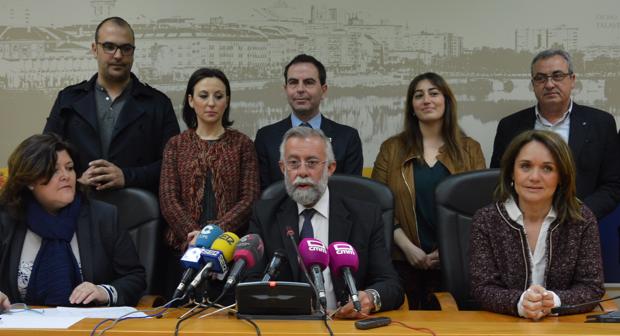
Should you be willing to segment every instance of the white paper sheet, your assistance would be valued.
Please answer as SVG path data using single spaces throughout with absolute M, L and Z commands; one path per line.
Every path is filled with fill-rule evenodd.
M 132 307 L 114 307 L 92 308 L 80 308 L 58 307 L 57 308 L 37 309 L 40 313 L 30 311 L 8 312 L 0 315 L 0 329 L 14 328 L 33 329 L 45 328 L 56 329 L 65 329 L 84 318 L 109 318 L 114 319 L 131 312 L 138 311 Z M 131 315 L 133 317 L 142 317 L 147 316 L 143 313 L 139 312 Z

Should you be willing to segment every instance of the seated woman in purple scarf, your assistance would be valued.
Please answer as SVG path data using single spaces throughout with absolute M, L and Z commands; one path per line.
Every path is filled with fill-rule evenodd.
M 134 246 L 126 231 L 119 227 L 116 208 L 105 203 L 89 199 L 82 193 L 76 191 L 75 154 L 71 146 L 54 134 L 32 135 L 21 143 L 9 158 L 9 179 L 0 194 L 0 310 L 9 308 L 10 302 L 24 302 L 31 305 L 57 306 L 78 305 L 135 305 L 145 289 L 145 271 L 139 260 Z

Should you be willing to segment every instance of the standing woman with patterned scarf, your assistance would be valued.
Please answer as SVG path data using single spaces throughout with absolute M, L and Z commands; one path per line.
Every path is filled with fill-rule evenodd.
M 134 246 L 126 231 L 119 227 L 116 208 L 103 202 L 88 199 L 85 194 L 76 191 L 76 175 L 74 164 L 77 158 L 71 146 L 55 134 L 32 135 L 23 141 L 9 157 L 9 178 L 0 195 L 0 310 L 9 308 L 10 302 L 22 302 L 32 305 L 56 306 L 79 305 L 135 305 L 145 289 L 145 271 L 140 263 Z

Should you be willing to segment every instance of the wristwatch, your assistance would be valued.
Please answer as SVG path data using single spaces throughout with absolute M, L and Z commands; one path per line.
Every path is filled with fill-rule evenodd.
M 381 299 L 379 293 L 374 289 L 366 289 L 365 292 L 371 297 L 374 307 L 371 311 L 372 312 L 376 312 L 380 310 L 381 308 Z

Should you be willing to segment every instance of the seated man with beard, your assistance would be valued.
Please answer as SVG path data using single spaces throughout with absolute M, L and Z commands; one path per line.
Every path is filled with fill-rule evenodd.
M 354 310 L 343 279 L 332 274 L 328 268 L 323 271 L 327 300 L 327 311 L 332 311 L 343 305 L 336 316 L 343 318 L 360 318 L 372 312 L 396 309 L 402 304 L 404 295 L 385 245 L 384 232 L 378 205 L 355 200 L 340 195 L 337 190 L 328 190 L 328 179 L 336 169 L 333 151 L 329 140 L 321 130 L 304 127 L 297 127 L 286 131 L 281 145 L 279 166 L 283 173 L 287 194 L 280 198 L 257 201 L 254 206 L 249 231 L 260 235 L 263 239 L 265 251 L 264 256 L 251 271 L 249 278 L 256 278 L 277 250 L 284 250 L 289 263 L 281 267 L 277 281 L 307 281 L 300 269 L 292 243 L 286 234 L 289 227 L 295 232 L 296 241 L 305 238 L 312 238 L 320 240 L 327 246 L 334 241 L 347 242 L 355 248 L 359 258 L 359 269 L 354 275 L 359 298 L 362 308 L 360 313 Z

